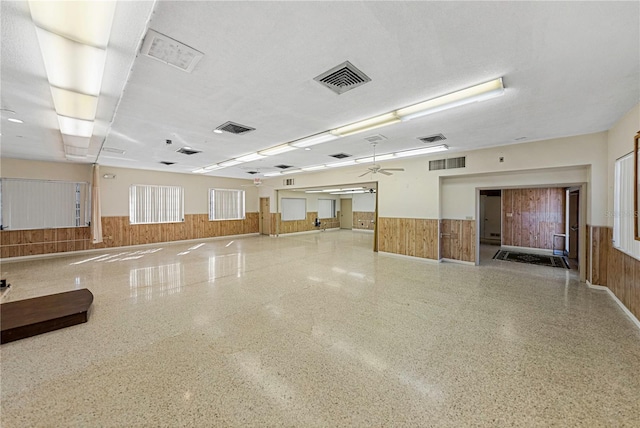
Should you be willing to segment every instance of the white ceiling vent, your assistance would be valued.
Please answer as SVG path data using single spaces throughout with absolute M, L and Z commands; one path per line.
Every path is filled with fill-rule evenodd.
M 201 153 L 201 151 L 193 149 L 189 147 L 183 147 L 175 151 L 178 153 L 179 153 L 187 155 L 193 155 L 199 153 Z
M 244 134 L 256 130 L 254 128 L 229 121 L 217 127 L 216 130 L 219 130 L 234 134 Z
M 339 95 L 364 84 L 372 80 L 369 77 L 348 61 L 345 62 L 325 72 L 314 78 L 318 82 Z
M 436 134 L 430 136 L 417 138 L 421 141 L 425 143 L 434 143 L 440 141 L 446 140 L 446 137 L 442 134 Z
M 378 143 L 388 139 L 386 137 L 380 134 L 376 134 L 368 137 L 363 138 L 370 143 Z
M 141 53 L 162 62 L 189 73 L 193 70 L 204 54 L 174 39 L 150 29 L 147 32 L 141 51 Z

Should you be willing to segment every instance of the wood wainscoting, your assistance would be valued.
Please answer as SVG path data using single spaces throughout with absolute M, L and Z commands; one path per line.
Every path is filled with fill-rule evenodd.
M 352 229 L 365 230 L 369 230 L 373 231 L 375 224 L 375 212 L 362 212 L 358 211 L 353 213 L 353 224 Z
M 431 219 L 397 218 L 379 217 L 378 222 L 378 235 L 379 251 L 437 260 L 438 258 L 438 220 Z
M 546 249 L 553 250 L 553 234 L 565 234 L 565 216 L 566 196 L 564 188 L 526 188 L 524 189 L 502 189 L 502 245 Z M 557 241 L 556 245 L 565 245 Z
M 321 225 L 319 228 L 314 225 L 315 220 L 318 216 L 318 212 L 306 212 L 306 220 L 281 221 L 281 213 L 272 213 L 272 231 L 276 230 L 279 234 L 283 234 L 312 231 L 315 230 L 339 228 L 340 226 L 340 212 L 337 210 L 337 217 L 320 219 Z
M 447 259 L 474 262 L 476 261 L 476 220 L 462 220 L 442 219 L 440 222 L 440 230 L 441 236 L 440 241 L 441 249 L 440 258 Z
M 612 227 L 589 226 L 591 239 L 591 268 L 588 273 L 587 278 L 591 284 L 596 285 L 607 286 L 613 293 L 637 319 L 640 319 L 640 261 L 614 248 L 612 244 Z
M 11 257 L 85 250 L 100 248 L 106 248 L 175 241 L 255 233 L 259 232 L 259 213 L 251 212 L 242 220 L 231 220 L 209 221 L 208 214 L 199 214 L 185 215 L 185 221 L 178 223 L 144 224 L 130 225 L 128 216 L 102 217 L 103 243 L 93 244 L 91 239 L 89 227 L 11 231 L 6 230 L 0 231 L 0 250 L 2 259 Z

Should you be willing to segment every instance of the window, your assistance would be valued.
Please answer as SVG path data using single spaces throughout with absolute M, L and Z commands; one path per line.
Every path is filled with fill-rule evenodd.
M 306 199 L 300 198 L 281 198 L 281 215 L 282 221 L 305 220 L 306 218 Z
M 245 218 L 245 192 L 241 190 L 213 189 L 209 189 L 209 220 L 237 220 Z
M 323 219 L 328 218 L 332 218 L 336 217 L 336 200 L 330 199 L 318 199 L 318 218 Z
M 89 200 L 90 196 L 88 183 L 2 178 L 0 189 L 1 217 L 2 228 L 14 230 L 73 227 L 87 226 L 89 221 Z
M 131 185 L 129 197 L 130 223 L 135 224 L 163 223 L 180 222 L 184 221 L 183 187 L 174 186 L 140 185 Z
M 617 160 L 615 164 L 613 230 L 613 245 L 620 250 L 640 260 L 640 241 L 634 240 L 634 224 L 635 218 L 633 204 L 634 197 L 633 196 L 634 186 L 633 184 L 634 176 L 633 172 L 634 164 L 633 154 L 630 154 Z

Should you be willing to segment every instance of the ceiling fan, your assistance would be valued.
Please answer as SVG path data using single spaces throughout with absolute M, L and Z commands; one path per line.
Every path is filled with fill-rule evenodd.
M 404 168 L 383 168 L 375 163 L 375 156 L 376 158 L 375 151 L 377 142 L 370 142 L 373 147 L 373 151 L 372 166 L 368 168 L 366 172 L 360 175 L 359 177 L 362 177 L 370 173 L 375 174 L 379 173 L 387 176 L 394 175 L 390 171 L 404 171 Z

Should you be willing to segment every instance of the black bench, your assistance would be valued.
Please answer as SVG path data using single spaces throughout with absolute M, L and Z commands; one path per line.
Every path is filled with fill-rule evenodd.
M 93 300 L 93 295 L 87 288 L 43 296 L 23 300 L 4 303 L 0 304 L 0 326 L 1 332 L 0 343 L 6 343 L 71 326 L 82 323 L 87 322 L 87 312 Z

